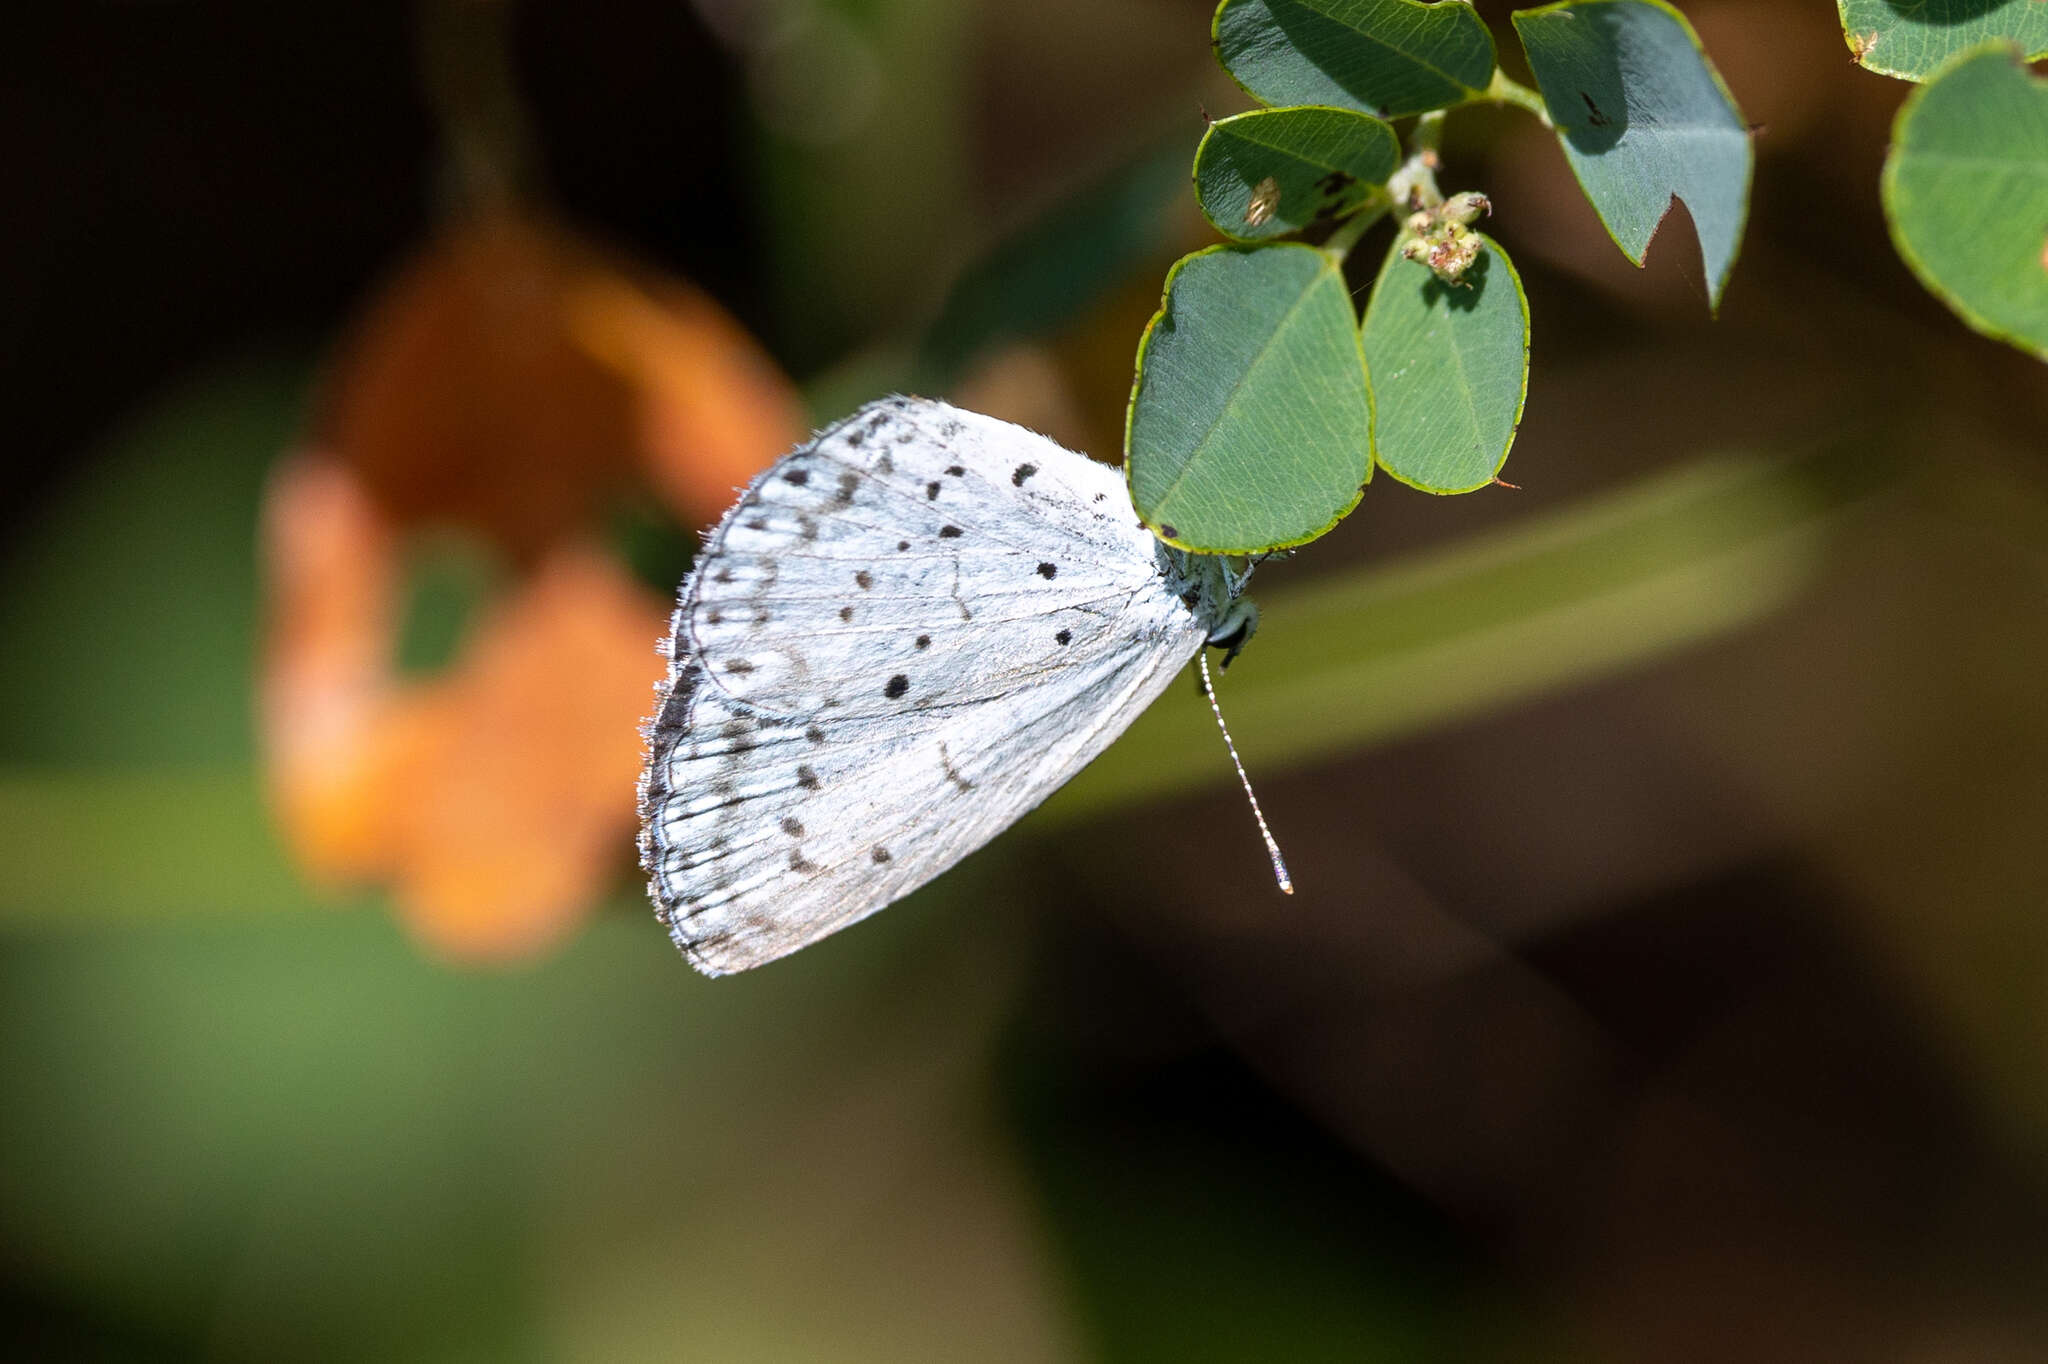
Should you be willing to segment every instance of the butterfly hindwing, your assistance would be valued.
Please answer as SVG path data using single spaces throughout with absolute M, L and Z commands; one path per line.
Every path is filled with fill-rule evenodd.
M 805 723 L 743 714 L 713 687 L 696 685 L 674 734 L 657 732 L 645 850 L 658 903 L 674 939 L 694 965 L 715 975 L 745 969 L 785 955 L 892 902 L 943 872 L 1034 807 L 1115 738 L 1169 683 L 1200 642 L 1200 633 L 1180 628 L 1149 650 L 1098 656 L 1090 666 L 1067 670 L 994 715 L 970 709 L 920 715 L 901 727 L 824 716 Z

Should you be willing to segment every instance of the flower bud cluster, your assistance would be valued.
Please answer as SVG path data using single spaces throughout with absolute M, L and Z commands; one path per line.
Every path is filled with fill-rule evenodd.
M 1477 259 L 1482 245 L 1479 235 L 1471 230 L 1471 224 L 1491 212 L 1490 202 L 1484 194 L 1469 191 L 1453 195 L 1435 207 L 1418 210 L 1405 220 L 1400 254 L 1406 259 L 1426 265 L 1439 279 L 1449 284 L 1458 284 Z

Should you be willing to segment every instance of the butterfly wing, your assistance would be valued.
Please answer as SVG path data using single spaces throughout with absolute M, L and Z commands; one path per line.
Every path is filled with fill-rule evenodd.
M 1023 428 L 928 400 L 894 398 L 872 404 L 778 463 L 753 484 L 711 537 L 682 601 L 677 635 L 706 667 L 706 680 L 734 701 L 766 714 L 880 717 L 983 701 L 1058 668 L 1123 631 L 1125 604 L 1176 571 L 1177 557 L 1138 524 L 1118 473 Z
M 1173 555 L 1137 523 L 1116 473 L 1018 427 L 922 400 L 892 399 L 868 407 L 762 475 L 714 533 L 676 613 L 671 680 L 652 728 L 643 795 L 643 855 L 660 912 L 686 957 L 712 975 L 747 968 L 789 953 L 907 894 L 995 836 L 1097 755 L 1163 690 L 1208 634 Z

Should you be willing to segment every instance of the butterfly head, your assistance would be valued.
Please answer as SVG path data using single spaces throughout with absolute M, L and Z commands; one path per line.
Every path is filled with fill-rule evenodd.
M 1256 605 L 1243 594 L 1256 561 L 1240 556 L 1192 554 L 1169 550 L 1178 560 L 1173 566 L 1186 586 L 1182 597 L 1196 617 L 1208 626 L 1205 645 L 1226 651 L 1221 666 L 1227 668 L 1255 632 L 1259 614 Z

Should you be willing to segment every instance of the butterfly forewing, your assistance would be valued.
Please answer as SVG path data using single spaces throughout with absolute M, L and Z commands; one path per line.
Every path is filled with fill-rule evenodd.
M 1171 552 L 1138 524 L 1117 473 L 1023 429 L 925 400 L 889 399 L 864 409 L 763 474 L 713 534 L 677 609 L 670 681 L 653 727 L 643 794 L 643 854 L 670 934 L 694 964 L 715 974 L 747 968 L 786 954 L 909 893 L 990 839 L 1085 765 L 1149 704 L 1193 654 L 1214 623 Z
M 714 534 L 682 605 L 687 638 L 709 681 L 733 700 L 776 714 L 896 715 L 905 709 L 969 702 L 1011 689 L 1112 638 L 1132 597 L 1158 588 L 1165 549 L 1137 523 L 1117 473 L 1021 428 L 933 403 L 894 399 L 872 405 L 784 460 L 754 484 Z

